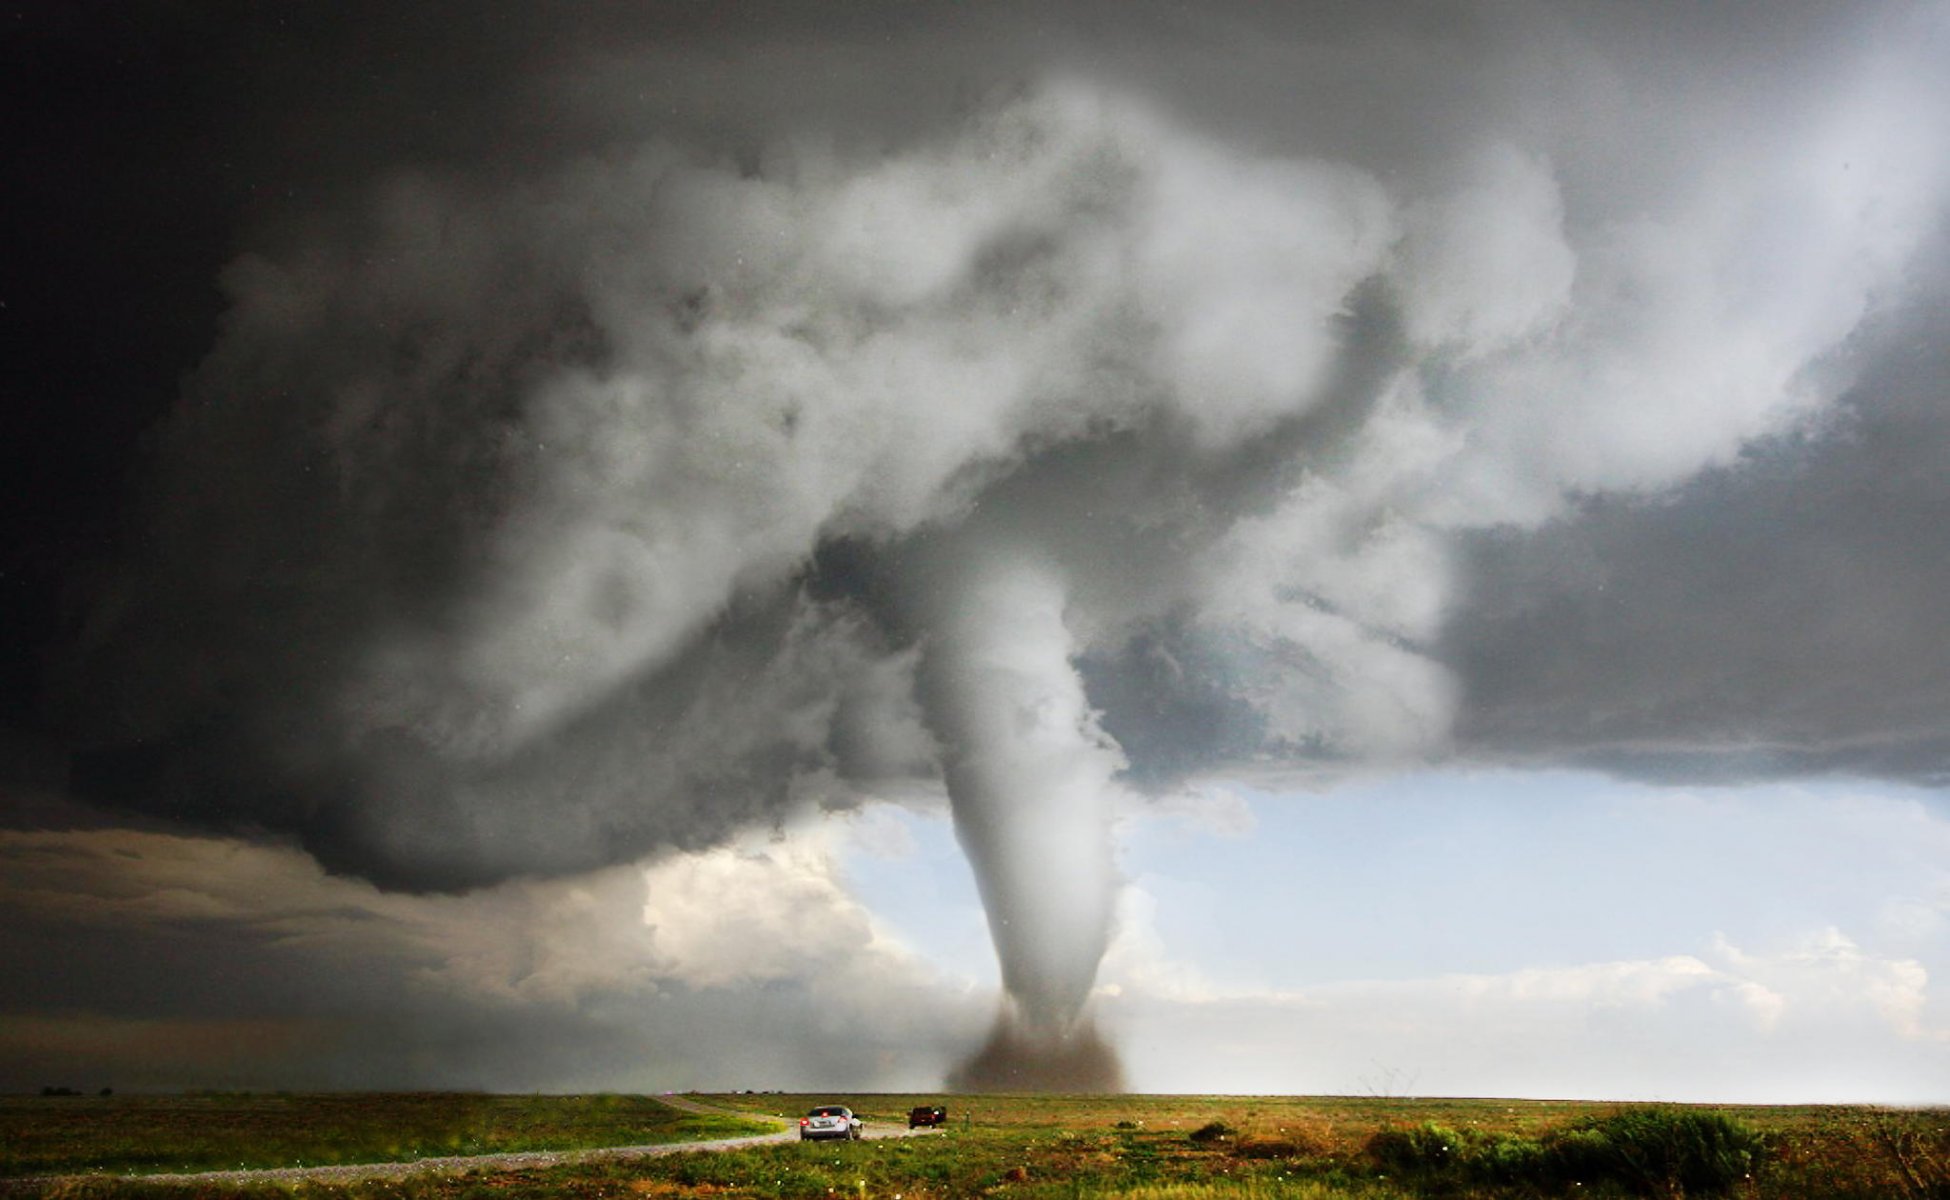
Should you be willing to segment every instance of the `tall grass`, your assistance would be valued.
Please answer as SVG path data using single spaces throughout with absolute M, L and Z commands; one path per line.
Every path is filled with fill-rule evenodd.
M 1380 1165 L 1424 1186 L 1450 1184 L 1518 1185 L 1544 1191 L 1607 1183 L 1639 1197 L 1723 1196 L 1752 1178 L 1766 1156 L 1761 1134 L 1739 1120 L 1718 1112 L 1662 1106 L 1630 1109 L 1586 1119 L 1536 1138 L 1516 1133 L 1456 1129 L 1430 1123 L 1412 1129 L 1380 1131 L 1369 1141 L 1369 1152 Z

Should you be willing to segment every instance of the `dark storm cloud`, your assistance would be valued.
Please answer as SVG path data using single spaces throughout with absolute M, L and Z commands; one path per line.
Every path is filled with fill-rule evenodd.
M 1950 302 L 1938 281 L 1858 341 L 1859 379 L 1820 432 L 1758 445 L 1739 461 L 1654 501 L 1596 499 L 1543 530 L 1481 535 L 1469 549 L 1467 594 L 1444 645 L 1467 687 L 1456 733 L 1463 753 L 1496 759 L 1582 762 L 1645 777 L 1731 781 L 1815 772 L 1848 772 L 1940 784 L 1950 772 L 1950 650 L 1941 634 L 1950 580 L 1950 490 L 1942 466 L 1949 458 Z
M 743 829 L 942 779 L 989 908 L 1016 1017 L 995 1043 L 1095 1052 L 1083 1007 L 1109 922 L 1108 818 L 1118 789 L 1473 756 L 1558 763 L 1670 746 L 1682 712 L 1724 701 L 1695 750 L 1811 736 L 1806 763 L 1873 737 L 1927 757 L 1930 682 L 1880 631 L 1921 626 L 1921 574 L 1853 590 L 1845 618 L 1780 582 L 1825 560 L 1894 563 L 1935 496 L 1872 475 L 1873 444 L 1920 453 L 1941 425 L 1918 372 L 1871 346 L 1840 422 L 1838 356 L 1870 316 L 1905 302 L 1904 271 L 1943 215 L 1944 14 L 1932 8 L 1770 8 L 1765 22 L 1680 6 L 1219 7 L 615 6 L 142 9 L 168 35 L 160 79 L 189 87 L 180 125 L 140 117 L 221 187 L 224 316 L 150 445 L 126 542 L 61 648 L 46 713 L 76 748 L 75 784 L 93 803 L 252 836 L 292 837 L 331 869 L 407 890 L 467 889 L 716 845 Z M 1767 603 L 1822 624 L 1828 677 L 1787 704 L 1797 657 L 1754 630 Z M 1784 523 L 1807 537 L 1795 553 L 1693 554 Z M 1797 482 L 1868 489 L 1874 500 L 1805 514 Z M 1595 583 L 1624 571 L 1635 606 L 1620 615 Z M 162 169 L 117 169 L 181 198 Z M 1877 432 L 1906 411 L 1916 433 Z
M 873 945 L 864 912 L 838 892 L 820 855 L 728 851 L 666 877 L 631 867 L 587 874 L 568 884 L 511 884 L 462 897 L 385 894 L 360 881 L 330 876 L 293 850 L 174 833 L 103 829 L 0 831 L 0 899 L 9 915 L 0 942 L 9 962 L 28 966 L 0 980 L 0 1090 L 21 1091 L 54 1083 L 112 1087 L 638 1089 L 674 1086 L 916 1087 L 976 1030 L 977 1011 L 911 962 Z M 750 1030 L 811 1026 L 820 1035 L 791 1039 L 750 1037 Z M 681 900 L 644 909 L 651 888 L 682 892 Z M 821 1026 L 815 1012 L 845 1012 L 846 1023 Z

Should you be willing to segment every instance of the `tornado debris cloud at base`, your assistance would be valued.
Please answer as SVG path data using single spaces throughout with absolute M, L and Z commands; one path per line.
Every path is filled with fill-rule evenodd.
M 1087 1018 L 1059 1030 L 1039 1030 L 1029 1027 L 1017 1014 L 1004 1010 L 983 1046 L 951 1071 L 945 1083 L 950 1090 L 969 1092 L 1035 1092 L 1107 1094 L 1123 1091 L 1127 1083 L 1118 1053 Z

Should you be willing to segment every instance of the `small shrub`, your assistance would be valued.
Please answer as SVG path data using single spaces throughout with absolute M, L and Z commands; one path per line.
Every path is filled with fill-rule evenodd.
M 1515 1134 L 1482 1135 L 1472 1141 L 1468 1166 L 1472 1178 L 1495 1184 L 1511 1184 L 1532 1183 L 1549 1178 L 1553 1173 L 1546 1148 L 1534 1139 Z
M 1295 1142 L 1283 1139 L 1271 1139 L 1249 1138 L 1239 1142 L 1233 1152 L 1239 1157 L 1249 1159 L 1284 1159 L 1298 1157 L 1302 1151 Z
M 1465 1136 L 1457 1131 L 1432 1122 L 1408 1129 L 1385 1129 L 1370 1137 L 1367 1147 L 1370 1154 L 1380 1165 L 1398 1174 L 1419 1175 L 1440 1174 L 1453 1170 L 1461 1160 Z
M 1188 1136 L 1191 1141 L 1201 1144 L 1231 1139 L 1236 1136 L 1237 1131 L 1223 1122 L 1214 1120 L 1191 1132 Z

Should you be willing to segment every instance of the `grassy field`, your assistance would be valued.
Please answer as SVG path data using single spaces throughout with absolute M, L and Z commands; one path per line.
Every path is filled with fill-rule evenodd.
M 848 1102 L 872 1122 L 903 1122 L 908 1106 L 945 1101 L 951 1122 L 939 1135 L 857 1143 L 777 1144 L 730 1152 L 524 1171 L 490 1171 L 383 1182 L 183 1188 L 103 1180 L 61 1186 L 57 1194 L 74 1199 L 243 1195 L 356 1200 L 466 1200 L 488 1197 L 793 1197 L 805 1200 L 870 1197 L 928 1200 L 981 1196 L 1009 1200 L 1391 1200 L 1709 1195 L 1806 1200 L 1932 1200 L 1950 1196 L 1950 1111 L 1896 1112 L 1855 1108 L 1653 1108 L 1579 1103 L 1349 1098 L 1193 1097 L 982 1097 L 823 1094 L 698 1097 L 753 1114 L 796 1115 L 818 1101 Z M 1695 1128 L 1738 1132 L 1757 1153 L 1722 1189 L 1653 1173 L 1607 1172 L 1590 1147 L 1635 1122 L 1662 1133 Z M 459 1097 L 521 1113 L 568 1105 L 629 1107 L 625 1098 L 581 1101 L 524 1097 Z M 393 1103 L 397 1097 L 293 1097 L 291 1105 Z M 1585 1179 L 1550 1173 L 1568 1163 L 1592 1172 Z
M 310 1095 L 221 1093 L 162 1096 L 66 1097 L 0 1097 L 0 1176 L 95 1170 L 129 1173 L 374 1162 L 522 1150 L 569 1149 L 693 1140 L 773 1130 L 777 1125 L 680 1112 L 649 1097 L 604 1095 L 583 1097 L 388 1093 Z

